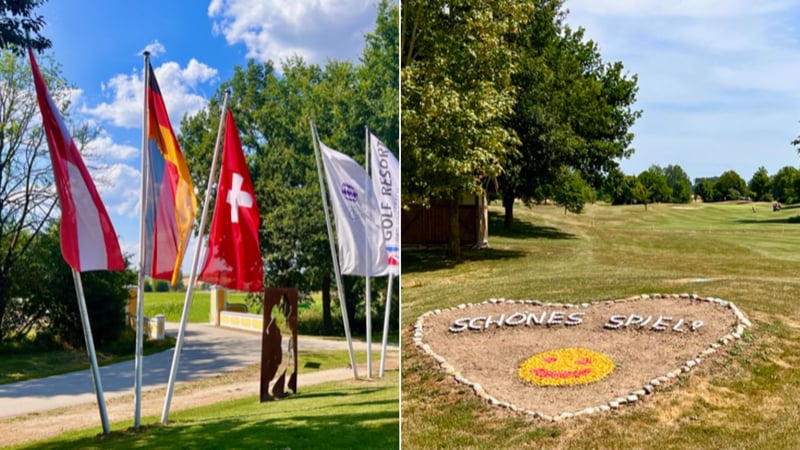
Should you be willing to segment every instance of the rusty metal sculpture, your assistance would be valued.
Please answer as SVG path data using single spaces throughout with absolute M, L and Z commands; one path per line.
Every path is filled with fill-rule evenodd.
M 298 364 L 297 355 L 298 333 L 298 290 L 291 288 L 266 288 L 264 295 L 264 300 L 261 363 L 260 402 L 285 397 L 287 388 L 293 392 L 297 393 L 297 370 Z M 278 326 L 278 318 L 275 313 L 281 313 L 285 319 L 285 329 L 291 334 L 285 353 L 282 344 L 281 327 Z M 289 372 L 288 383 L 286 381 L 287 372 Z M 284 362 L 284 352 L 287 356 Z M 280 370 L 280 375 L 275 379 Z

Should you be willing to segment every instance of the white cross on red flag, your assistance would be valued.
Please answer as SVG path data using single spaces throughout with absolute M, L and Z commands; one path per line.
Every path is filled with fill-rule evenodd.
M 253 187 L 232 113 L 228 110 L 226 116 L 226 126 L 222 160 L 222 166 L 216 199 L 216 204 L 209 237 L 208 255 L 199 276 L 200 280 L 232 289 L 260 293 L 263 289 L 263 268 L 258 233 L 260 225 L 260 218 Z

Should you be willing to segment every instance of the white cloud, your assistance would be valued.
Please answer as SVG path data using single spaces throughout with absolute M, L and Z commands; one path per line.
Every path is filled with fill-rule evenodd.
M 691 177 L 720 175 L 723 170 L 733 169 L 747 178 L 762 164 L 772 173 L 785 165 L 796 165 L 797 154 L 788 142 L 798 134 L 796 105 L 800 102 L 800 92 L 796 88 L 796 74 L 800 68 L 796 55 L 800 40 L 797 24 L 800 6 L 796 1 L 753 2 L 748 0 L 683 0 L 668 2 L 657 0 L 567 0 L 565 7 L 570 11 L 566 21 L 574 28 L 580 26 L 586 29 L 586 37 L 598 43 L 604 61 L 621 61 L 629 72 L 638 75 L 637 109 L 642 109 L 644 114 L 634 127 L 636 152 L 630 161 L 623 161 L 623 170 L 637 173 L 653 164 L 682 164 Z
M 93 178 L 98 179 L 97 188 L 99 194 L 109 213 L 131 218 L 139 216 L 141 173 L 140 171 L 126 164 L 119 163 L 97 168 L 92 171 Z
M 150 53 L 151 57 L 157 57 L 163 54 L 166 50 L 164 46 L 157 40 L 147 45 L 144 50 Z
M 131 158 L 139 154 L 139 148 L 134 147 L 127 145 L 119 144 L 114 142 L 112 137 L 106 132 L 102 132 L 98 137 L 87 144 L 85 149 L 91 156 L 106 160 L 112 160 L 123 161 Z
M 357 61 L 365 45 L 363 36 L 374 28 L 376 16 L 375 0 L 211 0 L 207 13 L 214 21 L 214 31 L 224 35 L 229 44 L 244 43 L 248 50 L 247 56 L 261 61 L 271 60 L 277 64 L 294 55 L 300 56 L 307 62 L 323 64 L 329 59 Z
M 175 62 L 166 62 L 154 69 L 156 77 L 173 125 L 177 132 L 178 125 L 184 114 L 192 115 L 204 108 L 207 104 L 207 99 L 194 92 L 199 84 L 215 82 L 218 74 L 217 70 L 192 58 L 184 70 Z M 94 107 L 85 107 L 84 112 L 119 127 L 132 128 L 142 127 L 143 79 L 138 71 L 133 73 L 116 75 L 103 85 L 103 94 L 112 99 L 108 102 L 103 102 Z

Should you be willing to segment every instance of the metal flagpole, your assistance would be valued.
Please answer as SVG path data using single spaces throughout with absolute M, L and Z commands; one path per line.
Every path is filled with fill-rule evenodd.
M 180 357 L 185 336 L 185 331 L 192 298 L 193 290 L 197 277 L 197 268 L 201 252 L 210 197 L 215 176 L 217 162 L 225 125 L 225 119 L 228 107 L 230 89 L 226 89 L 224 97 L 214 152 L 206 190 L 199 229 L 200 230 L 196 245 L 187 289 L 176 344 L 174 350 L 172 363 L 161 418 L 161 424 L 167 424 L 170 405 L 178 371 Z
M 134 426 L 137 430 L 140 426 L 141 412 L 141 390 L 143 367 L 143 303 L 146 254 L 146 203 L 149 195 L 148 191 L 150 182 L 150 165 L 148 144 L 149 132 L 148 100 L 147 96 L 149 81 L 149 51 L 144 51 L 144 72 L 143 76 L 144 86 L 144 102 L 142 136 L 142 182 L 140 204 L 140 244 L 139 248 L 140 264 L 138 280 L 136 321 L 136 344 L 135 355 L 134 396 L 135 409 L 134 414 Z
M 365 232 L 364 238 L 365 242 L 365 299 L 366 323 L 366 340 L 367 350 L 366 354 L 367 368 L 367 377 L 372 378 L 372 356 L 371 352 L 372 336 L 371 304 L 370 263 L 370 256 L 369 235 L 367 232 L 367 223 L 364 228 Z M 365 125 L 365 178 L 364 183 L 365 189 L 369 190 L 371 186 L 369 175 L 370 167 L 370 157 L 369 134 L 368 128 Z
M 102 384 L 90 325 L 80 273 L 74 269 L 72 269 L 73 276 L 80 314 L 82 322 L 86 346 L 90 361 L 92 376 L 103 428 L 103 434 L 109 434 L 110 430 L 108 418 L 103 392 Z
M 358 375 L 351 335 L 341 275 L 338 262 L 338 258 L 331 224 L 329 211 L 322 172 L 322 165 L 317 133 L 312 119 L 310 117 L 309 121 L 312 133 L 312 139 L 316 162 L 324 211 L 331 250 L 333 264 L 337 285 L 340 307 L 342 314 L 344 327 L 349 350 L 349 355 L 352 368 L 353 368 L 354 378 L 358 379 Z
M 394 275 L 390 270 L 388 277 L 388 284 L 386 298 L 385 312 L 383 332 L 382 341 L 379 377 L 383 378 L 385 369 L 385 360 L 388 341 L 389 324 L 390 320 L 391 301 L 392 287 Z

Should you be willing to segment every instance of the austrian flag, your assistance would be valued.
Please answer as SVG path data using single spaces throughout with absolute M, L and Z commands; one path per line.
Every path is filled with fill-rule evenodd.
M 260 224 L 260 216 L 255 200 L 254 190 L 244 157 L 235 122 L 230 109 L 226 116 L 225 140 L 223 150 L 222 165 L 209 241 L 208 254 L 202 270 L 199 276 L 200 280 L 232 289 L 260 293 L 263 289 L 263 266 L 258 235 Z
M 63 121 L 48 91 L 33 54 L 29 48 L 30 60 L 38 102 L 42 116 L 42 122 L 49 148 L 61 210 L 60 244 L 63 257 L 70 267 L 79 272 L 98 270 L 126 270 L 116 233 L 79 152 Z

